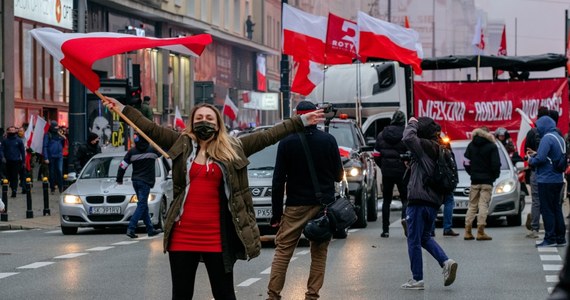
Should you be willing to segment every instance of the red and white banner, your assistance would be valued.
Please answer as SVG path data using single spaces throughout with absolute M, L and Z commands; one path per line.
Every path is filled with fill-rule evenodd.
M 186 126 L 180 112 L 178 108 L 178 106 L 176 106 L 175 109 L 174 127 L 175 128 L 181 129 L 185 129 L 186 127 Z
M 357 57 L 356 41 L 358 36 L 358 27 L 356 22 L 342 18 L 333 14 L 329 13 L 328 18 L 328 22 L 326 34 L 326 43 L 325 47 L 326 61 L 327 64 L 336 64 L 351 63 L 353 59 Z
M 306 60 L 294 61 L 298 66 L 291 87 L 291 91 L 306 96 L 310 94 L 319 83 L 323 81 L 324 77 L 324 72 L 322 68 L 319 64 Z
M 29 148 L 33 150 L 34 152 L 42 154 L 43 150 L 43 141 L 45 133 L 47 132 L 49 128 L 49 124 L 41 117 L 36 115 L 35 119 L 36 119 L 33 127 L 34 127 Z
M 211 36 L 206 34 L 177 38 L 162 38 L 142 37 L 126 34 L 107 32 L 79 33 L 64 33 L 52 28 L 38 28 L 30 31 L 31 35 L 58 61 L 67 69 L 82 83 L 90 90 L 94 92 L 100 87 L 99 76 L 92 69 L 92 65 L 97 60 L 117 54 L 139 49 L 159 47 L 180 53 L 198 57 L 203 51 L 206 46 L 212 42 Z
M 267 91 L 266 67 L 266 59 L 265 55 L 261 54 L 257 54 L 257 60 L 256 58 L 257 66 L 257 90 L 260 91 Z
M 228 117 L 233 121 L 235 121 L 237 117 L 238 113 L 238 109 L 233 102 L 229 97 L 229 95 L 226 95 L 226 96 L 223 108 L 223 114 Z
M 517 135 L 521 127 L 521 116 L 515 109 L 521 109 L 531 120 L 535 120 L 540 105 L 559 112 L 558 126 L 564 135 L 568 131 L 569 114 L 568 109 L 568 84 L 565 78 L 547 79 L 520 81 L 496 82 L 423 82 L 415 81 L 414 86 L 414 111 L 418 117 L 424 116 L 431 117 L 442 126 L 442 131 L 452 139 L 469 139 L 473 129 L 482 126 L 487 126 L 491 131 L 495 131 L 498 127 L 506 127 L 516 145 Z
M 357 23 L 359 31 L 358 44 L 358 52 L 360 56 L 367 57 L 373 57 L 394 60 L 412 66 L 415 73 L 419 75 L 422 73 L 421 64 L 421 60 L 423 57 L 423 50 L 420 42 L 419 35 L 415 30 L 402 27 L 398 25 L 374 18 L 360 11 L 359 10 Z
M 282 50 L 283 54 L 291 55 L 297 58 L 302 58 L 320 63 L 324 63 L 325 57 L 325 47 L 327 24 L 327 18 L 307 13 L 283 3 L 283 41 Z

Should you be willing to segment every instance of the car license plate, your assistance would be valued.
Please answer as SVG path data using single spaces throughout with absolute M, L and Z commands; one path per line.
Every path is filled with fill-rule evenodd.
M 272 217 L 272 208 L 268 207 L 265 207 L 261 208 L 255 208 L 256 219 L 257 218 L 268 218 Z
M 117 206 L 113 206 L 109 207 L 90 207 L 89 210 L 89 214 L 96 215 L 116 214 L 120 214 L 121 212 L 121 207 Z
M 461 201 L 455 200 L 455 208 L 468 208 L 468 203 L 470 202 L 466 201 Z

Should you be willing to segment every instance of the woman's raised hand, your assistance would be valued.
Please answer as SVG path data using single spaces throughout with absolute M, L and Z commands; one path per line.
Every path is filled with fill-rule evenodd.
M 125 106 L 116 99 L 111 97 L 104 97 L 104 99 L 102 99 L 103 104 L 108 108 L 112 110 L 114 108 L 119 111 L 120 111 L 121 113 Z

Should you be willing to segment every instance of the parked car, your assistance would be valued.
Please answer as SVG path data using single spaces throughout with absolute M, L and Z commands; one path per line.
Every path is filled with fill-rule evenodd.
M 340 149 L 342 160 L 349 189 L 349 193 L 357 209 L 358 221 L 352 226 L 358 228 L 366 228 L 368 221 L 372 222 L 377 220 L 378 216 L 377 183 L 377 169 L 372 155 L 373 146 L 367 145 L 364 138 L 361 130 L 354 120 L 340 117 L 331 119 L 328 129 L 329 133 L 334 136 Z
M 131 181 L 132 165 L 127 168 L 122 186 L 116 183 L 116 177 L 119 165 L 127 152 L 122 152 L 97 154 L 88 162 L 77 177 L 72 174 L 68 175 L 68 180 L 75 181 L 62 193 L 59 203 L 61 227 L 63 235 L 76 234 L 79 227 L 85 227 L 102 228 L 114 226 L 127 226 L 136 208 L 137 200 Z M 171 177 L 169 173 L 169 165 L 164 157 L 156 160 L 156 183 L 150 192 L 148 204 L 152 223 L 156 228 L 161 228 L 165 218 L 167 209 L 172 200 L 172 191 L 173 187 Z M 139 225 L 143 224 L 141 219 Z
M 504 146 L 498 140 L 496 144 L 498 148 L 501 165 L 500 176 L 494 181 L 488 216 L 490 218 L 506 217 L 509 226 L 521 226 L 521 215 L 525 205 L 525 193 L 521 191 L 518 173 L 525 167 L 521 161 L 514 166 Z M 465 159 L 464 154 L 470 140 L 459 140 L 455 141 L 451 141 L 451 147 L 455 155 L 459 178 L 459 182 L 457 187 L 454 192 L 455 206 L 453 210 L 453 217 L 460 218 L 465 218 L 468 206 L 471 180 L 464 167 L 463 163 Z M 442 217 L 441 210 L 437 217 Z

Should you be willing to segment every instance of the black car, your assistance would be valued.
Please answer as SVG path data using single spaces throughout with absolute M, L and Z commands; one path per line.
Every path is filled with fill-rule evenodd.
M 328 132 L 335 137 L 340 151 L 351 198 L 357 208 L 358 220 L 352 227 L 365 228 L 368 221 L 376 221 L 378 217 L 377 192 L 376 178 L 377 174 L 372 154 L 373 146 L 366 145 L 361 129 L 354 120 L 346 118 L 333 118 L 328 125 Z

